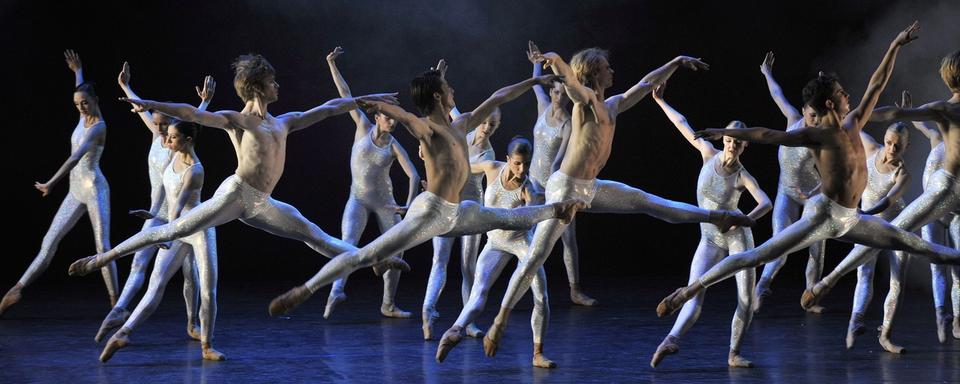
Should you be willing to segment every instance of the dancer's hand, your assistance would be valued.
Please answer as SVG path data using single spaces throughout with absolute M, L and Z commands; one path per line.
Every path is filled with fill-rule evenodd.
M 437 67 L 431 67 L 430 70 L 432 70 L 439 71 L 441 75 L 441 78 L 445 78 L 445 75 L 448 68 L 448 66 L 445 60 L 444 59 L 440 59 L 436 66 Z
M 201 99 L 202 102 L 208 102 L 212 99 L 215 93 L 216 83 L 212 76 L 207 75 L 204 80 L 202 88 L 199 86 L 195 87 L 197 94 Z
M 763 61 L 760 67 L 761 74 L 768 75 L 772 74 L 772 69 L 775 59 L 773 51 L 767 52 Z
M 677 65 L 681 67 L 687 68 L 695 71 L 700 70 L 709 70 L 709 65 L 704 62 L 700 59 L 687 56 L 677 56 L 674 60 Z
M 380 102 L 393 105 L 398 105 L 399 103 L 397 96 L 399 94 L 395 92 L 393 93 L 383 93 L 366 95 L 355 98 L 355 102 L 362 108 L 364 108 L 362 105 L 369 102 L 375 103 Z
M 338 56 L 339 56 L 344 52 L 342 48 L 340 46 L 336 46 L 333 51 L 329 53 L 326 57 L 327 62 L 334 62 Z
M 725 129 L 706 129 L 694 132 L 694 137 L 698 139 L 715 140 L 720 140 L 725 134 Z
M 82 70 L 82 64 L 81 60 L 79 56 L 75 51 L 69 49 L 64 52 L 64 56 L 69 69 L 75 73 Z
M 562 59 L 557 53 L 553 52 L 546 52 L 548 53 L 543 53 L 539 55 L 538 59 L 543 62 L 543 68 L 546 69 L 553 65 L 556 61 L 561 61 Z
M 894 103 L 900 108 L 912 108 L 913 106 L 912 97 L 908 90 L 903 90 L 902 93 L 901 98 L 901 102 L 898 104 Z
M 916 33 L 919 31 L 919 25 L 918 21 L 916 21 L 898 34 L 893 43 L 896 45 L 903 46 L 917 39 Z
M 35 188 L 41 192 L 43 197 L 47 196 L 49 193 L 52 186 L 48 183 L 45 183 L 35 182 Z
M 148 220 L 152 219 L 156 217 L 153 213 L 148 210 L 140 209 L 134 209 L 136 210 L 131 210 L 128 212 L 129 214 L 144 220 Z
M 563 83 L 564 77 L 559 75 L 553 74 L 549 74 L 545 75 L 538 76 L 533 78 L 537 84 L 546 87 L 552 87 L 555 82 Z
M 666 83 L 662 83 L 654 88 L 654 90 L 652 94 L 653 99 L 657 101 L 664 101 L 664 93 L 666 85 Z
M 118 100 L 130 103 L 132 106 L 131 112 L 138 113 L 146 111 L 149 107 L 148 106 L 149 102 L 143 100 L 132 98 L 122 97 Z
M 128 62 L 125 61 L 123 64 L 122 69 L 118 76 L 118 82 L 121 87 L 125 87 L 128 86 L 131 78 L 131 68 Z
M 540 63 L 544 60 L 543 55 L 533 41 L 528 41 L 528 45 L 527 56 L 529 61 L 534 64 Z
M 402 216 L 405 216 L 409 208 L 408 206 L 401 206 L 394 204 L 387 206 L 396 213 Z

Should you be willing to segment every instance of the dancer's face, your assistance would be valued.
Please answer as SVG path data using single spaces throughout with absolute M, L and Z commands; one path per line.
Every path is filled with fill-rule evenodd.
M 802 110 L 803 118 L 805 126 L 810 127 L 818 126 L 820 122 L 820 118 L 816 111 L 811 107 L 809 105 L 805 105 Z
M 477 137 L 481 139 L 485 139 L 491 137 L 499 127 L 501 123 L 501 114 L 498 112 L 496 112 L 487 117 L 477 128 Z
M 177 125 L 172 125 L 167 127 L 167 147 L 176 152 L 187 152 L 192 146 L 193 142 L 192 138 L 186 136 L 178 129 Z
M 550 90 L 550 95 L 551 99 L 554 103 L 558 103 L 560 107 L 566 106 L 569 101 L 570 101 L 566 94 L 564 89 L 562 83 L 556 82 Z
M 601 59 L 598 65 L 595 77 L 597 84 L 602 89 L 608 88 L 612 86 L 613 82 L 613 74 L 614 72 L 606 59 Z
M 375 116 L 375 124 L 382 130 L 388 132 L 393 132 L 396 126 L 396 120 L 385 115 L 381 113 L 377 113 Z
M 724 136 L 723 139 L 724 152 L 729 156 L 734 158 L 738 158 L 743 152 L 747 146 L 747 142 L 742 140 L 727 136 Z
M 440 101 L 441 105 L 445 110 L 449 110 L 455 107 L 454 95 L 455 91 L 444 78 L 442 81 L 442 92 L 443 92 L 440 96 Z
M 87 116 L 94 116 L 98 114 L 99 110 L 96 98 L 92 96 L 85 92 L 74 92 L 73 97 L 73 101 L 77 109 L 82 115 Z
M 275 76 L 272 75 L 264 79 L 263 90 L 264 93 L 262 97 L 266 103 L 273 102 L 278 100 L 280 85 L 275 81 Z
M 514 176 L 516 178 L 525 179 L 530 166 L 531 160 L 530 156 L 525 155 L 521 154 L 512 154 L 507 156 L 507 165 L 510 171 Z
M 158 135 L 161 140 L 161 145 L 166 148 L 167 143 L 167 134 L 169 125 L 171 121 L 170 117 L 162 113 L 158 112 L 154 112 L 152 115 L 152 120 L 154 124 L 158 130 Z
M 849 112 L 850 108 L 849 101 L 849 95 L 838 82 L 834 82 L 833 85 L 834 89 L 832 94 L 829 100 L 834 104 L 834 108 L 841 118 L 845 117 Z
M 889 159 L 900 160 L 908 144 L 908 137 L 893 130 L 887 130 L 884 136 L 884 148 L 885 156 Z

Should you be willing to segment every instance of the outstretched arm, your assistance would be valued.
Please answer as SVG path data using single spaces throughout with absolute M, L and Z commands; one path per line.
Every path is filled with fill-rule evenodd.
M 75 51 L 67 49 L 64 53 L 65 60 L 67 65 L 70 70 L 74 72 L 75 76 L 75 87 L 76 87 L 84 83 L 82 64 L 81 60 L 78 54 Z
M 53 187 L 66 176 L 79 163 L 80 159 L 98 143 L 102 142 L 106 132 L 106 124 L 101 121 L 88 129 L 78 147 L 67 159 L 52 177 L 47 182 L 43 183 L 36 182 L 35 186 L 41 193 L 45 197 Z
M 724 136 L 728 136 L 745 141 L 763 144 L 771 144 L 795 147 L 817 147 L 819 143 L 814 136 L 814 131 L 809 127 L 804 127 L 799 129 L 788 131 L 773 130 L 761 127 L 754 127 L 750 128 L 714 129 L 705 129 L 694 133 L 694 138 L 701 138 L 709 140 L 719 140 Z
M 784 95 L 782 90 L 772 73 L 774 61 L 774 53 L 770 50 L 766 55 L 760 67 L 760 71 L 764 75 L 769 92 L 771 97 L 788 121 L 788 126 L 794 124 L 803 118 L 801 114 L 791 105 Z
M 613 96 L 609 98 L 605 101 L 609 109 L 619 114 L 633 107 L 657 86 L 664 83 L 670 78 L 677 68 L 682 66 L 696 71 L 701 69 L 705 70 L 709 70 L 709 65 L 698 59 L 686 56 L 678 56 L 659 68 L 651 72 L 642 78 L 639 82 L 622 94 Z
M 863 214 L 874 215 L 884 211 L 902 197 L 911 178 L 909 172 L 905 170 L 901 164 L 896 170 L 895 183 L 885 196 L 872 207 L 863 211 Z
M 410 134 L 419 141 L 429 141 L 429 137 L 433 134 L 432 130 L 428 124 L 416 116 L 397 105 L 377 100 L 371 100 L 361 99 L 356 101 L 360 107 L 372 113 L 381 113 L 389 117 L 394 119 L 406 127 Z
M 743 170 L 740 175 L 740 181 L 757 203 L 757 205 L 747 216 L 757 221 L 772 209 L 772 204 L 768 195 L 761 189 L 753 176 L 745 170 Z
M 340 97 L 345 98 L 351 98 L 352 94 L 349 86 L 337 67 L 336 60 L 344 51 L 338 46 L 330 53 L 326 57 L 329 68 Z M 355 138 L 362 137 L 373 124 L 359 108 L 355 108 L 348 113 L 354 121 L 357 129 Z
M 538 77 L 542 75 L 542 68 L 541 63 L 543 55 L 540 52 L 538 47 L 532 41 L 528 41 L 528 46 L 527 55 L 528 59 L 533 65 L 532 77 Z M 533 89 L 537 100 L 538 116 L 542 114 L 550 106 L 551 100 L 548 94 L 540 84 L 534 85 Z
M 361 99 L 367 99 L 384 101 L 393 104 L 398 104 L 396 93 L 382 93 L 362 96 L 358 97 L 332 99 L 321 105 L 304 112 L 290 112 L 278 117 L 285 121 L 290 132 L 294 132 L 305 128 L 315 124 L 329 117 L 345 113 L 358 108 L 356 100 Z
M 452 124 L 465 132 L 470 130 L 476 127 L 484 121 L 494 110 L 497 107 L 516 98 L 537 84 L 544 85 L 552 85 L 553 82 L 560 81 L 560 77 L 556 75 L 542 75 L 544 76 L 530 78 L 515 84 L 504 87 L 498 90 L 473 111 L 464 113 L 457 117 Z
M 119 100 L 130 103 L 133 107 L 131 111 L 138 113 L 148 109 L 152 109 L 181 120 L 200 124 L 208 127 L 224 129 L 243 129 L 244 125 L 242 123 L 243 115 L 235 111 L 221 111 L 213 112 L 203 111 L 188 104 L 180 103 L 170 103 L 124 97 Z
M 898 34 L 898 35 L 890 45 L 879 66 L 871 77 L 866 90 L 859 104 L 855 109 L 851 110 L 849 118 L 856 122 L 858 128 L 862 128 L 869 119 L 875 107 L 879 97 L 886 85 L 892 73 L 897 55 L 901 47 L 916 39 L 915 35 L 919 29 L 919 22 L 915 22 Z
M 406 201 L 406 207 L 410 205 L 419 192 L 420 177 L 416 168 L 405 149 L 400 144 L 394 140 L 392 144 L 392 150 L 397 159 L 398 163 L 409 178 L 408 189 L 408 193 Z
M 662 84 L 655 89 L 653 96 L 654 99 L 681 134 L 694 148 L 700 152 L 705 161 L 717 153 L 717 149 L 709 142 L 703 139 L 694 138 L 694 130 L 690 127 L 686 118 L 667 103 L 664 98 L 664 90 L 666 85 Z

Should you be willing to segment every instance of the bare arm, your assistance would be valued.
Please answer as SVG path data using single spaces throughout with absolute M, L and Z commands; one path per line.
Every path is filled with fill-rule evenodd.
M 757 205 L 747 216 L 757 221 L 772 209 L 772 204 L 768 195 L 761 189 L 753 176 L 745 170 L 743 170 L 740 175 L 741 182 L 757 203 Z
M 406 204 L 408 207 L 419 192 L 420 178 L 418 171 L 405 150 L 399 143 L 394 140 L 392 144 L 392 150 L 397 159 L 398 163 L 409 178 L 407 199 Z
M 879 66 L 871 77 L 866 90 L 858 106 L 850 112 L 848 118 L 852 118 L 857 124 L 858 128 L 862 127 L 870 118 L 880 95 L 888 82 L 893 70 L 897 54 L 899 53 L 900 47 L 917 38 L 913 35 L 919 30 L 918 22 L 915 22 L 899 34 L 890 45 Z
M 905 170 L 902 165 L 896 170 L 895 182 L 894 186 L 888 191 L 887 195 L 882 198 L 875 206 L 863 211 L 863 214 L 874 215 L 884 211 L 901 198 L 905 192 L 911 178 L 910 174 Z
M 290 132 L 294 132 L 313 125 L 329 117 L 345 113 L 358 108 L 356 101 L 357 99 L 366 98 L 386 101 L 393 104 L 397 104 L 396 93 L 379 94 L 367 95 L 354 98 L 339 98 L 330 100 L 323 104 L 313 108 L 305 112 L 290 112 L 278 117 L 285 121 Z
M 327 61 L 331 74 L 340 97 L 345 98 L 353 97 L 351 91 L 346 81 L 340 72 L 336 64 L 336 58 L 343 53 L 342 47 L 337 46 L 331 53 L 327 55 Z M 362 137 L 374 125 L 358 107 L 348 112 L 354 121 L 357 129 L 355 138 Z
M 472 174 L 483 173 L 487 179 L 489 183 L 496 178 L 499 168 L 505 164 L 499 161 L 491 160 L 483 160 L 485 161 L 474 162 L 470 163 L 470 173 Z
M 380 101 L 370 100 L 359 100 L 357 103 L 363 108 L 374 113 L 382 113 L 404 125 L 411 135 L 419 141 L 429 141 L 429 137 L 432 136 L 433 132 L 429 125 L 415 115 L 406 111 L 399 106 Z
M 130 64 L 125 61 L 122 67 L 122 69 L 118 76 L 118 83 L 127 98 L 136 99 L 141 99 L 132 89 L 130 85 L 131 76 L 132 76 Z M 159 134 L 159 128 L 153 123 L 152 116 L 149 110 L 145 109 L 137 113 L 145 125 L 151 132 L 155 136 Z
M 75 76 L 75 88 L 84 83 L 84 79 L 81 59 L 75 51 L 71 50 L 67 50 L 64 52 L 64 56 L 69 69 L 74 72 Z
M 770 96 L 787 119 L 788 125 L 792 125 L 803 118 L 801 114 L 791 105 L 784 95 L 782 90 L 772 73 L 774 61 L 774 54 L 772 51 L 767 53 L 760 67 L 760 71 L 764 75 Z
M 527 54 L 528 60 L 532 62 L 533 68 L 532 77 L 538 77 L 542 75 L 542 65 L 541 67 L 542 55 L 538 48 L 532 41 L 528 41 L 528 47 Z M 543 114 L 546 109 L 550 106 L 551 100 L 548 94 L 541 85 L 537 84 L 533 88 L 535 96 L 537 100 L 538 116 Z
M 538 77 L 530 78 L 515 84 L 501 88 L 494 93 L 474 110 L 460 115 L 453 121 L 452 125 L 459 128 L 465 132 L 474 128 L 481 124 L 494 110 L 497 107 L 516 98 L 525 92 L 529 90 L 536 84 L 551 84 L 555 81 L 560 81 L 559 77 L 555 75 L 546 75 Z
M 691 69 L 695 71 L 701 69 L 708 70 L 710 66 L 700 60 L 686 56 L 678 56 L 662 66 L 643 77 L 639 82 L 622 94 L 613 96 L 609 98 L 605 101 L 609 108 L 619 114 L 633 107 L 657 86 L 665 82 L 670 78 L 677 68 L 683 66 Z
M 199 98 L 200 96 L 201 102 L 197 108 L 200 111 L 206 111 L 215 93 L 216 83 L 212 77 L 208 75 L 205 77 L 202 88 L 199 86 L 197 86 L 195 88 Z
M 694 130 L 690 127 L 686 118 L 667 103 L 663 96 L 665 85 L 660 85 L 655 90 L 653 96 L 654 99 L 684 138 L 687 140 L 690 145 L 700 152 L 702 157 L 705 161 L 717 153 L 717 149 L 709 142 L 703 139 L 694 138 Z
M 813 130 L 809 127 L 804 127 L 799 129 L 788 131 L 773 130 L 761 127 L 754 127 L 750 128 L 724 129 L 705 129 L 694 133 L 694 138 L 701 138 L 709 140 L 719 140 L 724 136 L 728 136 L 745 141 L 763 144 L 771 144 L 795 147 L 817 147 L 820 143 L 816 140 Z
M 870 155 L 881 149 L 883 145 L 877 142 L 872 136 L 861 130 L 860 132 L 861 142 L 864 149 L 867 155 Z
M 238 112 L 229 110 L 213 112 L 203 111 L 188 104 L 180 103 L 170 103 L 128 98 L 120 98 L 120 100 L 133 104 L 132 112 L 140 112 L 146 109 L 152 109 L 181 120 L 200 124 L 208 127 L 224 129 L 244 129 L 243 121 L 244 116 Z
M 544 63 L 544 67 L 549 66 L 555 74 L 561 76 L 565 90 L 569 98 L 575 103 L 587 104 L 596 98 L 596 93 L 591 89 L 581 84 L 568 64 L 557 54 L 552 51 L 542 55 L 542 60 Z
M 93 126 L 88 128 L 79 146 L 67 159 L 50 179 L 45 183 L 36 182 L 35 187 L 45 196 L 49 193 L 50 189 L 63 179 L 77 165 L 84 155 L 92 149 L 98 143 L 102 142 L 106 132 L 106 124 L 101 121 Z

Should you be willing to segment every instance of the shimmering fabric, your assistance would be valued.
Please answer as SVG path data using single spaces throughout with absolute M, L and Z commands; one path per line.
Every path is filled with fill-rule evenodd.
M 43 239 L 40 251 L 18 282 L 24 286 L 29 286 L 48 267 L 62 238 L 72 229 L 83 214 L 88 213 L 92 225 L 96 248 L 99 254 L 110 248 L 110 190 L 106 180 L 98 165 L 104 146 L 94 143 L 69 172 L 69 191 L 60 206 L 48 230 Z M 117 297 L 119 290 L 116 263 L 111 263 L 100 270 L 110 297 Z M 77 152 L 89 128 L 85 128 L 83 118 L 81 118 L 71 135 L 71 152 Z M 96 124 L 106 124 L 101 121 Z
M 808 198 L 807 194 L 816 188 L 820 181 L 819 173 L 815 167 L 816 163 L 812 153 L 808 148 L 779 146 L 778 156 L 780 171 L 777 193 L 772 214 L 773 234 L 777 234 L 798 219 Z M 807 285 L 810 285 L 820 278 L 822 271 L 825 252 L 825 241 L 812 243 L 809 249 L 809 257 L 806 272 Z M 787 255 L 785 254 L 765 265 L 762 275 L 768 284 L 785 264 Z M 787 127 L 787 132 L 804 127 L 805 123 L 801 120 Z
M 876 162 L 881 149 L 867 158 L 867 169 L 868 173 L 867 184 L 862 197 L 861 204 L 861 209 L 868 209 L 874 207 L 882 198 L 886 196 L 896 183 L 896 172 L 882 173 L 876 168 Z M 907 265 L 906 255 L 901 251 L 881 251 L 881 256 L 888 256 L 891 265 L 889 290 L 885 302 L 884 318 L 892 320 L 897 308 L 899 293 L 901 291 Z M 874 274 L 877 261 L 877 256 L 857 268 L 857 283 L 853 300 L 852 316 L 865 313 L 873 296 Z M 876 216 L 884 220 L 890 220 L 900 213 L 904 207 L 903 199 L 898 199 L 887 209 Z
M 556 216 L 556 208 L 552 205 L 530 206 L 513 209 L 487 208 L 471 201 L 465 201 L 458 204 L 447 201 L 428 191 L 420 194 L 415 198 L 402 221 L 362 248 L 341 254 L 329 262 L 305 284 L 311 293 L 358 269 L 371 266 L 397 253 L 410 248 L 437 236 L 457 236 L 480 233 L 495 229 L 523 229 L 531 227 L 537 223 Z
M 162 181 L 162 177 L 169 158 L 172 151 L 162 146 L 162 137 L 158 136 L 152 142 L 148 154 L 147 160 L 148 166 L 148 170 L 151 192 L 151 199 L 158 195 L 156 192 L 163 188 Z M 167 199 L 161 200 L 161 206 L 156 216 L 166 222 L 167 214 L 168 210 Z M 151 200 L 151 208 L 156 201 Z
M 217 266 L 216 237 L 215 228 L 209 227 L 204 230 L 193 233 L 174 242 L 170 249 L 160 251 L 157 255 L 147 291 L 124 325 L 131 332 L 154 312 L 161 300 L 166 285 L 178 269 L 184 269 L 184 281 L 192 280 L 192 269 L 189 265 L 195 263 L 197 276 L 200 287 L 200 308 L 199 315 L 201 331 L 201 341 L 205 343 L 211 342 L 215 323 L 217 308 L 216 304 Z M 200 167 L 199 162 L 176 173 L 172 160 L 163 173 L 162 178 L 167 203 L 170 208 L 169 217 L 173 217 L 175 208 L 185 180 L 189 177 L 193 167 Z M 187 214 L 200 204 L 200 185 L 193 185 L 194 189 L 188 197 L 182 213 Z
M 559 126 L 552 126 L 548 124 L 548 119 L 553 107 L 551 106 L 544 110 L 538 117 L 533 129 L 533 137 L 534 151 L 529 173 L 531 181 L 541 186 L 545 185 L 551 174 L 551 167 L 558 154 L 562 140 L 562 126 L 568 122 L 563 123 Z
M 952 298 L 953 315 L 960 318 L 960 277 L 958 273 L 960 267 L 943 264 L 931 264 L 932 290 L 935 307 L 946 307 L 948 296 Z M 960 217 L 952 213 L 923 226 L 921 233 L 925 240 L 957 248 L 960 243 Z M 945 145 L 942 141 L 936 147 L 932 148 L 926 160 L 922 181 L 925 190 L 930 176 L 942 167 L 945 160 Z
M 707 270 L 729 254 L 742 252 L 754 248 L 754 243 L 751 228 L 737 228 L 724 234 L 713 224 L 701 223 L 701 238 L 691 263 L 689 283 L 693 283 Z M 737 185 L 741 170 L 725 177 L 717 172 L 722 154 L 718 153 L 705 162 L 701 169 L 697 186 L 697 195 L 699 206 L 706 209 L 736 210 L 742 190 Z M 738 305 L 731 324 L 731 334 L 730 349 L 739 350 L 746 329 L 751 322 L 753 313 L 751 309 L 755 300 L 755 269 L 751 268 L 736 272 Z M 679 338 L 685 334 L 698 320 L 706 291 L 702 291 L 684 305 L 669 335 Z
M 546 185 L 546 202 L 550 203 L 570 199 L 580 199 L 591 205 L 587 212 L 614 213 L 643 213 L 671 223 L 708 222 L 710 211 L 687 204 L 668 200 L 618 182 L 603 180 L 585 180 L 571 177 L 558 170 L 552 174 Z M 513 308 L 529 288 L 536 273 L 549 256 L 554 246 L 566 227 L 560 220 L 548 220 L 537 225 L 529 252 L 530 261 L 517 269 L 513 275 L 501 305 L 505 308 Z
M 528 230 L 494 230 L 487 232 L 488 241 L 479 255 L 476 274 L 469 298 L 455 324 L 464 327 L 476 320 L 484 309 L 490 289 L 512 256 L 518 258 L 520 263 L 526 262 L 532 232 Z M 541 266 L 532 282 L 534 301 L 534 306 L 531 317 L 534 343 L 541 343 L 549 320 L 549 307 L 545 271 Z M 528 180 L 522 186 L 512 190 L 504 188 L 501 177 L 507 166 L 503 165 L 496 180 L 489 180 L 485 194 L 485 203 L 486 207 L 505 208 L 515 208 L 523 205 L 522 192 L 525 187 L 531 187 Z
M 343 241 L 355 246 L 358 244 L 371 213 L 375 215 L 381 232 L 382 233 L 400 221 L 400 217 L 392 207 L 397 205 L 393 192 L 390 169 L 396 157 L 391 147 L 397 143 L 391 135 L 386 146 L 380 147 L 373 140 L 373 135 L 376 128 L 372 128 L 360 139 L 356 140 L 352 148 L 350 162 L 352 179 L 349 198 L 345 207 L 342 220 L 342 231 Z M 391 270 L 383 274 L 384 286 L 384 304 L 392 303 L 395 296 L 400 274 L 400 270 Z M 331 295 L 343 294 L 347 279 L 340 279 L 334 283 L 331 289 Z

